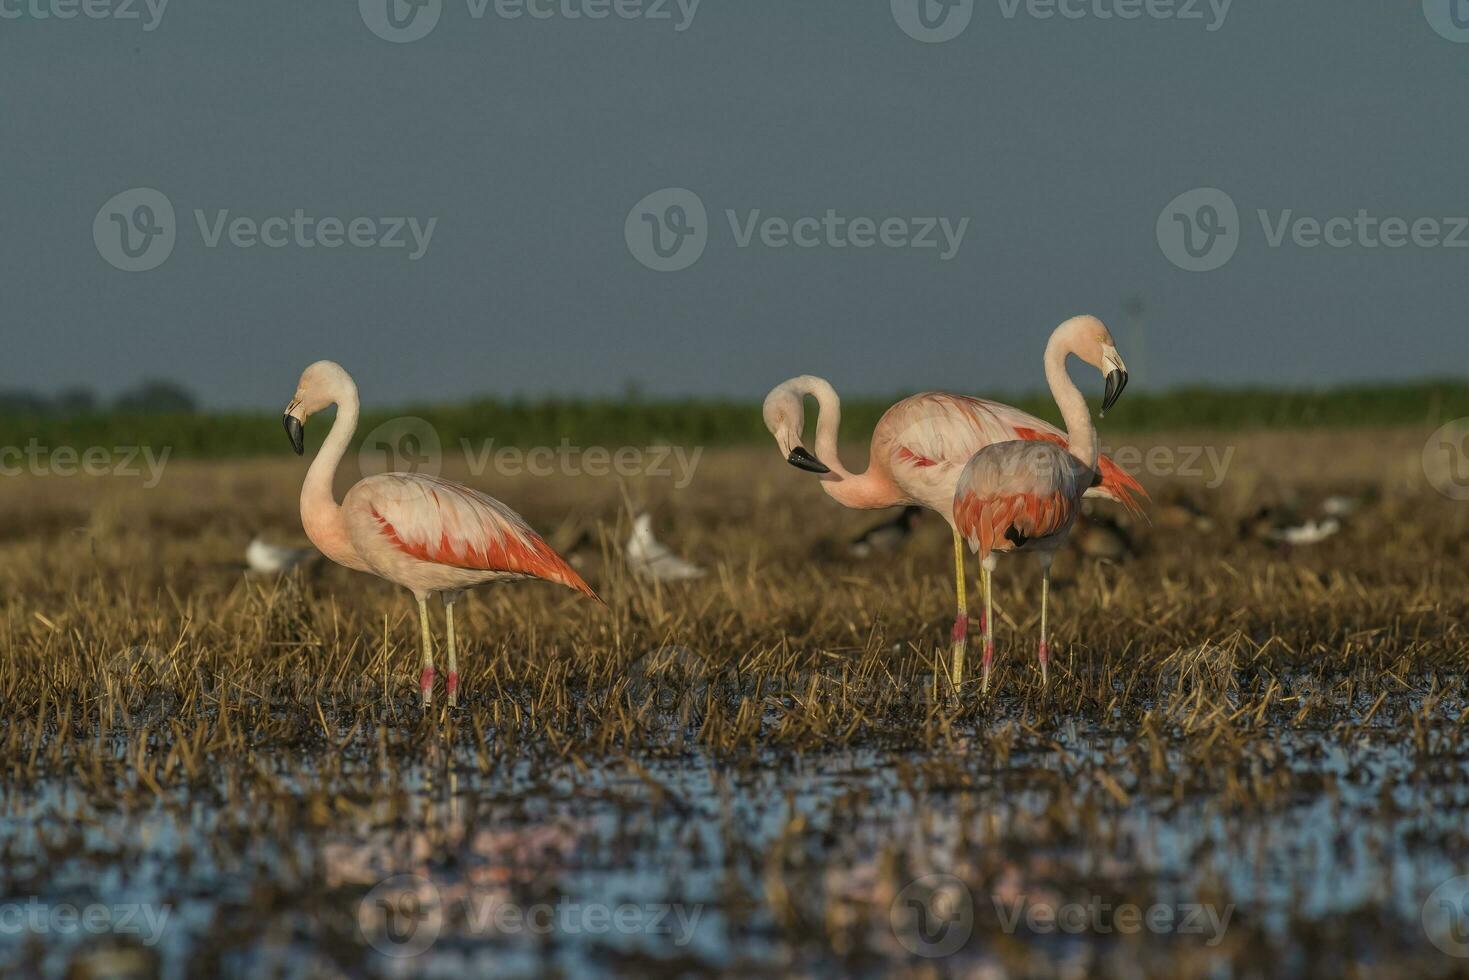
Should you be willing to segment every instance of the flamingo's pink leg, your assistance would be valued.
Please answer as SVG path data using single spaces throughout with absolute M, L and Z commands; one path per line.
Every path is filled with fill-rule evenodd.
M 426 598 L 418 598 L 421 624 L 422 652 L 422 669 L 420 679 L 423 706 L 427 708 L 432 704 L 432 689 L 435 674 L 433 660 L 432 644 Z
M 963 541 L 956 528 L 953 532 L 956 582 L 957 613 L 951 636 L 952 646 L 952 683 L 956 692 L 962 687 L 967 640 L 968 619 L 965 589 L 965 575 Z
M 457 670 L 456 647 L 453 615 L 454 599 L 445 597 L 446 621 L 447 673 L 446 679 L 447 701 L 450 707 L 457 707 L 457 691 L 459 676 Z
M 1047 552 L 1042 552 L 1038 555 L 1042 568 L 1042 591 L 1040 637 L 1038 649 L 1038 655 L 1042 676 L 1043 688 L 1048 684 L 1047 610 L 1050 570 L 1052 555 Z
M 994 653 L 992 597 L 992 574 L 996 561 L 994 555 L 990 554 L 983 559 L 984 620 L 985 624 L 984 639 L 984 649 L 982 661 L 982 693 L 987 694 Z

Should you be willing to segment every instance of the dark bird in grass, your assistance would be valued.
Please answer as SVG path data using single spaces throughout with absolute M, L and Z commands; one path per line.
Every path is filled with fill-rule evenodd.
M 1155 521 L 1159 527 L 1192 530 L 1201 533 L 1210 533 L 1214 528 L 1214 521 L 1193 499 L 1186 495 L 1180 493 L 1171 495 L 1161 501 L 1156 510 Z
M 1117 563 L 1122 563 L 1137 553 L 1130 534 L 1118 521 L 1105 514 L 1087 514 L 1080 519 L 1073 531 L 1071 540 L 1079 552 L 1089 558 Z
M 872 526 L 853 539 L 849 544 L 849 553 L 858 558 L 867 558 L 876 555 L 893 553 L 900 549 L 913 533 L 913 528 L 923 510 L 920 506 L 904 506 L 897 516 Z
M 1241 540 L 1254 540 L 1287 548 L 1319 544 L 1338 533 L 1342 527 L 1340 518 L 1329 514 L 1317 519 L 1303 519 L 1296 511 L 1285 507 L 1264 505 L 1239 524 L 1239 536 Z

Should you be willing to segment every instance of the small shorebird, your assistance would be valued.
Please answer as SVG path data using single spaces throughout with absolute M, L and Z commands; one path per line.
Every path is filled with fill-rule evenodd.
M 707 573 L 705 569 L 679 557 L 652 535 L 651 515 L 644 513 L 636 516 L 633 523 L 633 529 L 625 549 L 625 556 L 630 569 L 639 577 L 651 581 L 665 582 L 693 580 L 704 577 Z
M 280 574 L 288 573 L 319 558 L 321 554 L 311 547 L 293 547 L 274 545 L 266 542 L 261 535 L 256 535 L 248 545 L 245 554 L 248 571 L 261 575 Z
M 295 393 L 282 418 L 296 455 L 304 453 L 304 424 L 309 417 L 335 404 L 338 411 L 329 433 L 307 473 L 301 492 L 301 517 L 307 536 L 324 555 L 347 568 L 368 572 L 409 589 L 418 601 L 423 658 L 420 679 L 423 705 L 430 706 L 435 672 L 427 601 L 438 593 L 446 609 L 447 696 L 450 707 L 457 704 L 458 679 L 453 612 L 454 603 L 466 589 L 492 581 L 532 578 L 554 582 L 601 601 L 575 571 L 513 510 L 496 500 L 470 488 L 422 474 L 388 473 L 370 476 L 356 483 L 338 505 L 332 490 L 334 475 L 351 441 L 358 422 L 360 406 L 356 384 L 340 365 L 323 359 L 304 370 Z

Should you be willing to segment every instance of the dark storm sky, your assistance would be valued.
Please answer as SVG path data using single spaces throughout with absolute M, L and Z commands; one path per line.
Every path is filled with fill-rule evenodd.
M 977 0 L 968 29 L 945 43 L 921 43 L 901 31 L 888 0 L 702 0 L 686 30 L 675 0 L 666 19 L 506 18 L 446 0 L 435 28 L 419 41 L 391 44 L 371 32 L 356 2 L 170 0 L 154 31 L 142 0 L 138 20 L 38 17 L 56 0 L 0 0 L 0 330 L 0 388 L 90 386 L 108 394 L 150 375 L 177 378 L 215 405 L 279 408 L 309 360 L 332 356 L 355 373 L 366 400 L 381 406 L 491 394 L 614 393 L 633 380 L 652 393 L 708 393 L 754 398 L 793 373 L 821 373 L 850 395 L 941 388 L 977 393 L 1039 389 L 1045 333 L 1068 314 L 1094 311 L 1111 324 L 1140 388 L 1195 382 L 1304 384 L 1461 373 L 1469 364 L 1464 312 L 1469 248 L 1271 247 L 1255 213 L 1417 219 L 1469 215 L 1469 45 L 1439 36 L 1418 0 L 1235 0 L 1221 25 L 1205 0 L 1199 20 L 1098 18 L 1120 0 L 1073 0 L 1084 18 L 1039 17 L 1007 0 Z M 309 216 L 438 218 L 427 252 L 411 262 L 404 249 L 206 246 L 193 211 L 264 219 L 301 209 Z M 782 216 L 969 218 L 961 248 L 948 262 L 931 249 L 737 246 L 724 210 Z M 93 240 L 93 220 L 110 197 L 135 186 L 159 189 L 177 210 L 177 243 L 159 268 L 131 274 L 107 264 Z M 630 209 L 666 186 L 693 189 L 709 211 L 708 249 L 689 269 L 655 273 L 637 262 L 623 236 Z M 1237 255 L 1215 272 L 1184 272 L 1165 257 L 1155 228 L 1171 199 L 1200 186 L 1226 190 L 1241 212 Z M 1145 300 L 1141 327 L 1123 313 L 1128 296 Z

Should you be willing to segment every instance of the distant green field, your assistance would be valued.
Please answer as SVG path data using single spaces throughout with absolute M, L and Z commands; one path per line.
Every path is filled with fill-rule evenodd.
M 608 400 L 484 400 L 452 406 L 411 406 L 366 414 L 358 437 L 390 419 L 414 415 L 432 424 L 444 445 L 458 445 L 462 439 L 478 445 L 493 437 L 496 446 L 555 446 L 565 440 L 579 447 L 665 444 L 695 446 L 758 444 L 767 439 L 758 403 L 714 400 Z M 1469 415 L 1469 384 L 1447 381 L 1367 385 L 1310 391 L 1184 388 L 1158 393 L 1130 390 L 1103 425 L 1110 432 L 1432 425 Z M 10 415 L 0 419 L 0 447 L 75 448 L 129 446 L 171 447 L 173 457 L 206 458 L 284 454 L 290 450 L 277 414 L 144 414 L 100 413 L 80 415 Z M 854 399 L 843 403 L 842 436 L 852 440 L 864 439 L 892 399 Z M 1060 421 L 1049 396 L 1033 395 L 1005 400 L 1041 417 Z M 310 445 L 318 444 L 329 428 L 324 419 L 307 428 Z M 808 403 L 807 432 L 814 433 L 815 403 Z

